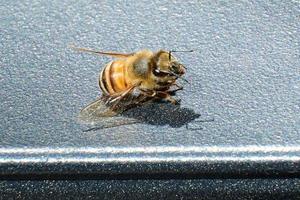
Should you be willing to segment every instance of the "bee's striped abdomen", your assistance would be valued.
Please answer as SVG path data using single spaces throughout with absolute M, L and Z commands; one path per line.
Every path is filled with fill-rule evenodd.
M 102 71 L 101 71 L 99 79 L 99 85 L 104 94 L 109 95 L 116 93 L 118 93 L 126 90 L 129 86 L 125 76 L 125 64 L 121 61 L 113 61 L 109 63 L 108 63 Z

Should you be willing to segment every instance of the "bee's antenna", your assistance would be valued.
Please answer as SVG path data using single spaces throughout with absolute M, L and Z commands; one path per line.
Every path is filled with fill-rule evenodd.
M 170 50 L 169 53 L 169 60 L 171 60 L 171 53 L 174 52 L 192 52 L 195 50 Z
M 195 50 L 172 50 L 169 52 L 193 52 Z
M 188 80 L 187 80 L 179 75 L 171 71 L 168 71 L 157 69 L 158 72 L 162 72 L 166 74 L 172 75 L 178 78 L 183 80 L 188 83 L 189 83 Z
M 169 73 L 172 75 L 176 76 L 178 78 L 183 80 L 189 84 L 190 84 L 188 80 L 175 73 L 171 71 Z
M 130 53 L 128 54 L 124 53 L 110 52 L 96 51 L 91 49 L 83 48 L 76 47 L 73 45 L 69 45 L 69 47 L 75 50 L 79 51 L 92 53 L 97 54 L 107 55 L 109 56 L 118 57 L 122 58 L 127 57 L 134 55 L 134 53 Z

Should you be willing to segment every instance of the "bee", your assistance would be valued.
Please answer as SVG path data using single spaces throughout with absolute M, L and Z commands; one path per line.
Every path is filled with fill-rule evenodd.
M 171 51 L 161 50 L 154 52 L 146 49 L 138 51 L 134 53 L 127 53 L 107 52 L 97 51 L 89 49 L 72 47 L 74 49 L 81 51 L 88 52 L 100 55 L 105 55 L 115 57 L 117 59 L 110 62 L 102 69 L 99 75 L 99 86 L 102 92 L 102 97 L 89 105 L 82 110 L 80 114 L 89 115 L 92 113 L 104 116 L 110 116 L 122 112 L 132 105 L 138 105 L 152 99 L 163 99 L 174 104 L 180 103 L 170 95 L 184 88 L 177 84 L 176 80 L 181 79 L 187 82 L 189 82 L 181 76 L 185 75 L 186 67 L 177 60 L 172 54 L 174 52 L 191 52 L 193 51 Z M 134 95 L 134 91 L 138 91 L 138 95 Z M 175 89 L 171 89 L 174 85 Z

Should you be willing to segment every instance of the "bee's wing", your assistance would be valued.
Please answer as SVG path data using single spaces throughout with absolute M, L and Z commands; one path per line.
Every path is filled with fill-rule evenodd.
M 69 46 L 72 48 L 76 50 L 81 51 L 93 53 L 98 54 L 107 55 L 119 58 L 123 58 L 128 57 L 134 55 L 134 53 L 125 53 L 111 52 L 107 52 L 97 51 L 90 49 L 84 48 L 80 48 L 72 46 Z
M 131 124 L 135 123 L 139 123 L 139 121 L 135 119 L 127 118 L 117 115 L 128 109 L 131 105 L 133 101 L 132 100 L 128 100 L 121 102 L 116 105 L 113 105 L 109 103 L 107 103 L 105 98 L 100 98 L 95 101 L 91 103 L 81 110 L 78 118 L 80 122 L 86 124 L 93 125 L 93 127 L 84 131 L 96 130 L 105 128 L 109 128 L 117 126 Z M 112 106 L 114 106 L 113 110 Z
M 83 121 L 89 121 L 93 119 L 101 118 L 106 117 L 111 117 L 116 115 L 120 112 L 114 111 L 113 111 L 109 105 L 108 106 L 104 99 L 100 98 L 99 98 L 85 107 L 81 110 L 79 115 L 79 119 Z

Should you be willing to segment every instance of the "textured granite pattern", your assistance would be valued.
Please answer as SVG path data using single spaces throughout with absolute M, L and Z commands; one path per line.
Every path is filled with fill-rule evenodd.
M 103 180 L 81 181 L 22 181 L 18 182 L 12 181 L 0 181 L 0 187 L 6 189 L 1 191 L 0 194 L 3 197 L 16 199 L 22 197 L 28 199 L 97 199 L 105 200 L 124 199 L 132 200 L 149 199 L 168 199 L 172 200 L 197 199 L 220 199 L 224 200 L 231 199 L 279 199 L 298 199 L 300 195 L 299 186 L 300 182 L 299 179 L 276 179 L 272 180 L 260 179 L 252 179 L 246 180 L 232 179 L 224 180 L 220 179 L 216 180 L 205 179 L 201 180 L 126 180 Z
M 239 162 L 277 163 L 287 163 L 284 173 L 299 173 L 300 147 L 300 54 L 299 49 L 300 5 L 299 1 L 172 1 L 71 1 L 2 1 L 0 3 L 0 114 L 0 153 L 1 173 L 21 173 L 16 166 L 24 166 L 28 164 L 34 168 L 36 164 L 79 163 L 85 166 L 84 170 L 89 170 L 88 164 L 119 163 L 146 163 L 191 162 L 197 164 L 214 162 L 221 163 L 232 162 L 233 170 L 239 171 L 238 166 Z M 195 53 L 185 54 L 176 54 L 188 68 L 186 77 L 190 82 L 177 96 L 182 99 L 181 106 L 178 110 L 164 104 L 156 104 L 148 109 L 137 111 L 134 116 L 142 116 L 144 123 L 86 132 L 82 132 L 90 126 L 80 124 L 75 120 L 79 110 L 93 100 L 99 95 L 97 80 L 99 70 L 110 58 L 80 53 L 67 48 L 70 44 L 104 50 L 131 52 L 144 48 L 156 49 L 194 49 Z M 276 165 L 271 165 L 268 172 L 276 171 Z M 186 148 L 191 150 L 182 153 Z M 249 172 L 256 170 L 250 167 Z

